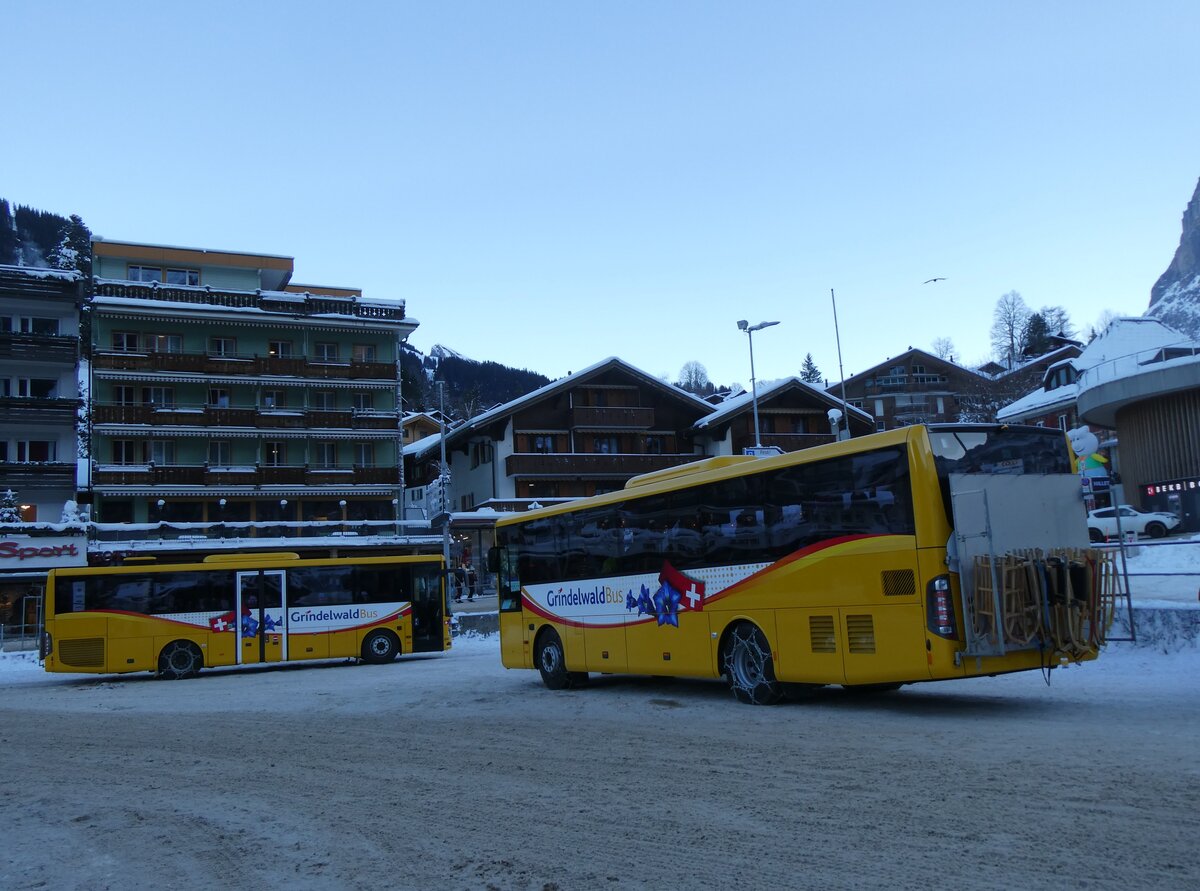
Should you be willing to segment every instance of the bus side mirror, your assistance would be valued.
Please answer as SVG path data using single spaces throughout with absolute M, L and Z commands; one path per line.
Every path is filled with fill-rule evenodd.
M 490 573 L 498 573 L 500 569 L 501 554 L 502 548 L 494 546 L 488 549 L 487 562 L 487 568 Z

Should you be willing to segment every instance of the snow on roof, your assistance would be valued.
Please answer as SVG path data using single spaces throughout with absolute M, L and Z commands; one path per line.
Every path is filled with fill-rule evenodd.
M 758 399 L 760 403 L 795 385 L 808 389 L 821 401 L 836 407 L 841 407 L 841 400 L 824 390 L 803 381 L 798 377 L 792 376 L 776 381 L 764 386 L 758 386 Z M 744 391 L 735 396 L 731 396 L 723 402 L 712 412 L 695 423 L 695 428 L 702 429 L 721 423 L 733 415 L 753 405 L 753 397 L 750 392 Z M 869 415 L 860 409 L 847 405 L 847 409 L 869 419 Z
M 0 271 L 19 274 L 30 278 L 51 279 L 51 278 L 74 282 L 84 278 L 82 274 L 74 270 L 55 269 L 47 267 L 31 267 L 6 264 L 0 264 Z
M 613 355 L 577 372 L 572 373 L 511 401 L 494 407 L 468 420 L 448 433 L 447 438 L 456 438 L 461 434 L 477 429 L 514 412 L 524 406 L 560 390 L 565 389 L 594 373 L 609 367 L 618 367 L 693 404 L 707 414 L 713 410 L 713 406 L 699 397 L 649 374 Z M 429 445 L 417 451 L 416 447 L 427 441 L 428 437 L 411 444 L 404 452 L 420 458 L 428 451 Z
M 1079 356 L 1056 363 L 1050 369 L 1072 364 L 1080 373 L 1078 381 L 1049 391 L 1039 388 L 999 410 L 996 418 L 1003 420 L 1024 415 L 1034 410 L 1072 404 L 1082 389 L 1138 374 L 1146 370 L 1146 364 L 1153 361 L 1168 347 L 1191 348 L 1200 345 L 1154 318 L 1144 317 L 1124 317 L 1113 320 L 1103 332 L 1087 345 Z M 1193 355 L 1153 362 L 1155 369 L 1170 364 L 1200 363 L 1200 356 Z

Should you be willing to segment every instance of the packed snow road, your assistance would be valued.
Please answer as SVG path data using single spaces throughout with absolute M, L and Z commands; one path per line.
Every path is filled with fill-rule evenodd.
M 1200 789 L 1200 653 L 1114 650 L 1095 664 L 1053 673 L 1050 687 L 1036 674 L 911 687 L 892 694 L 854 695 L 831 687 L 808 702 L 766 708 L 737 705 L 719 683 L 597 677 L 585 690 L 557 693 L 543 689 L 536 673 L 500 669 L 494 639 L 458 641 L 452 653 L 378 666 L 332 665 L 212 673 L 184 682 L 41 675 L 36 670 L 0 672 L 0 726 L 8 782 L 0 809 L 6 830 L 0 881 L 3 888 L 468 888 L 568 889 L 693 887 L 782 888 L 1186 888 L 1199 886 L 1197 793 Z

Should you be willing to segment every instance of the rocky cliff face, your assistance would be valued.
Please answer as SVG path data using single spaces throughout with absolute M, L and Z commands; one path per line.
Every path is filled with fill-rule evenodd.
M 1183 215 L 1182 234 L 1179 246 L 1169 267 L 1152 288 L 1150 304 L 1145 315 L 1156 318 L 1173 328 L 1195 339 L 1200 339 L 1200 182 Z

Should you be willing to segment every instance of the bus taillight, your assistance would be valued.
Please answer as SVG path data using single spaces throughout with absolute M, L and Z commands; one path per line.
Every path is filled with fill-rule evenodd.
M 52 639 L 51 632 L 43 631 L 40 637 L 39 644 L 39 651 L 40 659 L 44 661 L 53 651 Z
M 949 576 L 942 575 L 931 580 L 927 586 L 927 625 L 929 631 L 941 637 L 954 639 L 958 638 Z

